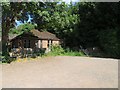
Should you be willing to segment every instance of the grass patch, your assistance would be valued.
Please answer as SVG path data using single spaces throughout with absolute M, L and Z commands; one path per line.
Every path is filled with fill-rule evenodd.
M 50 52 L 44 55 L 45 56 L 85 56 L 84 53 L 80 52 L 72 51 L 71 52 L 67 52 L 61 53 L 57 54 L 59 53 Z
M 66 56 L 86 56 L 81 52 L 72 51 L 70 52 L 66 52 L 63 54 L 61 55 Z

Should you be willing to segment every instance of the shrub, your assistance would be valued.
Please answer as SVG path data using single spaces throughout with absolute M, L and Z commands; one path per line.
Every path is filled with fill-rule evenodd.
M 85 55 L 81 52 L 75 51 L 70 50 L 70 48 L 63 49 L 60 45 L 56 45 L 51 47 L 51 52 L 50 52 L 45 55 L 50 56 L 55 56 L 59 55 L 64 56 L 83 56 Z
M 59 55 L 64 54 L 65 51 L 64 50 L 60 45 L 55 45 L 51 46 L 51 53 L 56 54 L 54 55 Z
M 7 52 L 4 56 L 2 56 L 2 52 L 0 52 L 0 61 L 3 63 L 11 63 L 11 62 L 16 60 L 16 58 L 11 58 L 8 54 Z

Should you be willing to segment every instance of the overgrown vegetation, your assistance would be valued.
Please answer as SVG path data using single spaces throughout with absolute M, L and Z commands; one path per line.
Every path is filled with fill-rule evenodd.
M 58 55 L 63 56 L 85 56 L 85 54 L 83 52 L 79 51 L 73 51 L 68 48 L 67 49 L 63 49 L 60 45 L 56 45 L 51 47 L 51 51 L 46 54 L 43 55 L 46 56 L 60 56 Z

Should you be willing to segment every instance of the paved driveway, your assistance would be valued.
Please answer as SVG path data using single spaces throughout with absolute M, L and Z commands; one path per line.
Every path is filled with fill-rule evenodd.
M 3 70 L 2 77 L 3 88 L 118 88 L 118 60 L 108 59 L 93 58 L 85 57 L 80 57 L 62 56 L 58 56 L 56 57 L 51 57 L 43 58 L 39 58 L 39 60 L 35 60 L 24 62 L 14 62 L 10 64 L 6 64 L 2 66 Z
M 0 61 L 0 90 L 2 89 L 2 65 Z

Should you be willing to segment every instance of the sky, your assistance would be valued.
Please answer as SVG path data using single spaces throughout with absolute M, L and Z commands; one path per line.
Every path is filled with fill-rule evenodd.
M 22 24 L 24 24 L 20 21 L 15 20 L 16 24 L 16 27 Z M 31 19 L 30 15 L 28 15 L 29 19 L 28 17 L 28 21 L 24 21 L 24 23 L 29 22 L 31 22 L 32 18 Z
M 81 0 L 61 0 L 64 1 L 67 3 L 70 3 L 71 1 L 74 2 L 79 2 Z
M 81 0 L 61 0 L 64 2 L 68 3 L 68 5 L 71 1 L 74 2 L 79 2 Z M 14 21 L 16 22 L 16 27 L 22 24 L 24 24 L 20 21 L 16 21 L 18 20 Z M 31 19 L 30 15 L 27 16 L 29 17 L 28 21 L 27 21 L 23 23 L 30 22 L 31 22 L 32 18 Z

